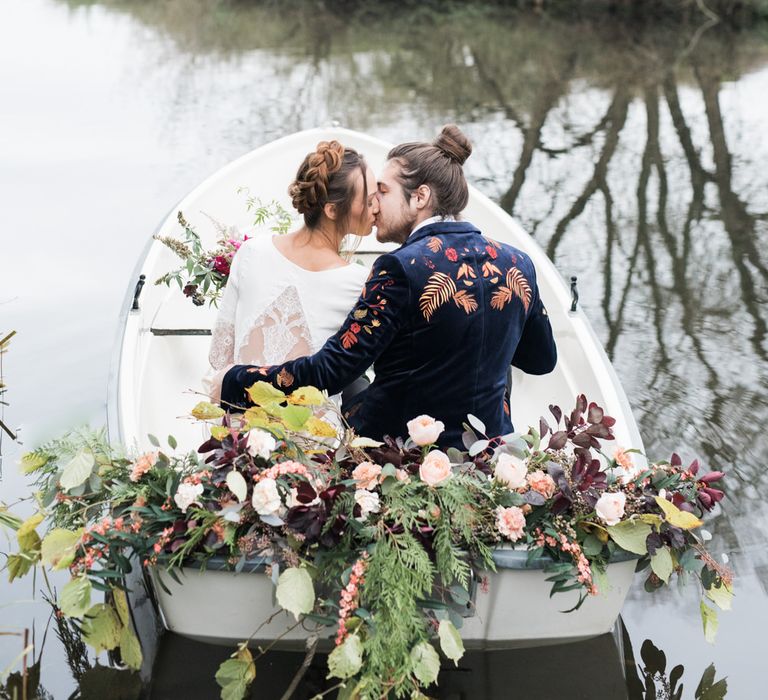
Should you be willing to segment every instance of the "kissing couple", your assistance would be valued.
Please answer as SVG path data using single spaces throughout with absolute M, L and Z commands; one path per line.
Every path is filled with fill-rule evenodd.
M 246 241 L 235 256 L 214 329 L 209 358 L 214 371 L 211 394 L 227 409 L 242 410 L 250 405 L 245 389 L 262 380 L 288 392 L 308 384 L 327 391 L 341 406 L 347 422 L 358 434 L 375 439 L 408 435 L 408 421 L 429 423 L 432 416 L 443 423 L 437 446 L 462 448 L 463 423 L 469 413 L 481 418 L 490 437 L 510 433 L 509 379 L 511 365 L 531 374 L 545 374 L 553 370 L 558 356 L 549 318 L 539 296 L 534 265 L 526 253 L 494 239 L 494 231 L 482 231 L 461 216 L 468 201 L 468 185 L 462 168 L 473 147 L 457 125 L 446 125 L 432 143 L 407 142 L 391 149 L 378 180 L 362 154 L 335 141 L 323 141 L 304 159 L 289 190 L 294 208 L 304 217 L 301 227 L 281 236 L 260 235 Z M 350 262 L 342 252 L 342 244 L 349 233 L 367 237 L 375 227 L 378 241 L 400 246 L 376 259 L 371 269 Z M 369 385 L 364 375 L 372 365 L 375 377 Z

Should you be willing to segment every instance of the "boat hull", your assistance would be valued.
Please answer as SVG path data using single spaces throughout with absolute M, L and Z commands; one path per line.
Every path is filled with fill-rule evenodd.
M 464 619 L 461 634 L 466 647 L 472 649 L 499 649 L 550 645 L 593 638 L 612 630 L 632 582 L 636 563 L 635 559 L 612 562 L 607 568 L 607 583 L 599 595 L 588 597 L 577 611 L 565 613 L 578 602 L 578 591 L 549 595 L 552 583 L 545 580 L 548 575 L 542 567 L 546 562 L 541 560 L 532 567 L 526 566 L 526 552 L 498 550 L 496 558 L 498 571 L 485 574 L 488 582 L 478 586 L 470 615 Z M 197 641 L 218 644 L 232 644 L 250 638 L 255 645 L 280 639 L 276 646 L 282 648 L 301 648 L 316 626 L 308 622 L 290 630 L 295 622 L 293 617 L 278 607 L 274 599 L 274 585 L 263 564 L 247 572 L 242 572 L 186 567 L 178 572 L 179 583 L 161 568 L 153 568 L 151 574 L 161 618 L 166 629 Z M 330 640 L 337 630 L 326 626 L 320 630 L 321 636 Z

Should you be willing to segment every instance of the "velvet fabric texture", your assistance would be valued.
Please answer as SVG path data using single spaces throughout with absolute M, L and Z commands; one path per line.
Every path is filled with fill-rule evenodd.
M 357 303 L 341 327 L 316 354 L 271 367 L 237 365 L 227 372 L 222 383 L 222 407 L 243 408 L 251 405 L 244 390 L 258 380 L 266 381 L 287 392 L 309 384 L 336 394 L 373 364 L 376 380 L 356 398 L 348 413 L 349 424 L 361 435 L 380 440 L 384 435 L 407 437 L 407 421 L 424 413 L 444 422 L 446 427 L 438 442 L 439 447 L 461 447 L 462 424 L 469 412 L 484 421 L 490 437 L 513 431 L 505 395 L 508 366 L 513 365 L 530 374 L 548 374 L 556 365 L 557 353 L 549 319 L 539 296 L 534 265 L 524 252 L 485 236 L 468 221 L 430 223 L 414 232 L 400 248 L 377 258 Z

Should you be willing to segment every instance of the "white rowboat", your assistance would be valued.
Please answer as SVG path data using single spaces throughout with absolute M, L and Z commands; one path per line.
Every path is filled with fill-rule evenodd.
M 183 449 L 193 449 L 207 437 L 201 426 L 183 418 L 199 399 L 200 378 L 206 373 L 209 335 L 217 310 L 194 306 L 175 288 L 153 285 L 155 280 L 178 265 L 178 259 L 162 244 L 153 240 L 138 268 L 135 279 L 144 274 L 145 282 L 135 310 L 133 284 L 126 300 L 111 380 L 108 423 L 111 440 L 142 449 L 150 449 L 147 434 L 174 435 Z M 602 347 L 582 310 L 571 311 L 571 292 L 542 250 L 509 215 L 473 187 L 464 217 L 492 237 L 523 249 L 535 263 L 541 296 L 547 308 L 558 345 L 559 362 L 552 374 L 533 377 L 514 370 L 511 408 L 513 423 L 519 430 L 535 424 L 553 403 L 569 410 L 581 392 L 618 420 L 614 429 L 617 446 L 643 448 L 625 393 Z M 461 634 L 468 646 L 492 648 L 556 643 L 593 637 L 611 631 L 633 579 L 635 560 L 613 562 L 608 569 L 609 590 L 587 600 L 577 612 L 561 614 L 577 601 L 577 591 L 549 596 L 550 584 L 540 568 L 525 566 L 525 552 L 498 550 L 498 573 L 490 575 L 488 593 L 477 592 L 475 615 L 466 619 Z M 250 232 L 253 217 L 246 209 L 242 187 L 265 202 L 275 199 L 290 210 L 287 188 L 301 160 L 322 140 L 335 139 L 362 152 L 374 170 L 380 171 L 390 145 L 364 134 L 340 128 L 318 128 L 297 133 L 260 147 L 222 168 L 189 193 L 169 214 L 156 232 L 162 236 L 178 237 L 177 211 L 182 211 L 210 249 L 218 235 L 215 222 Z M 165 575 L 162 579 L 173 595 L 154 585 L 159 612 L 166 628 L 192 638 L 216 642 L 234 642 L 248 637 L 274 610 L 272 580 L 257 569 L 237 574 L 225 571 L 185 569 L 181 586 Z M 255 641 L 273 639 L 288 627 L 288 617 L 282 613 L 261 630 Z M 368 236 L 357 253 L 367 263 L 387 248 Z M 285 638 L 285 642 L 301 643 L 308 631 L 299 628 Z

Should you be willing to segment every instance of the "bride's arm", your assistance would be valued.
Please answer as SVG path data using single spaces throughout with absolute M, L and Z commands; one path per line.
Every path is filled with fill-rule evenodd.
M 221 399 L 225 407 L 250 405 L 244 390 L 261 379 L 285 390 L 292 390 L 300 386 L 313 385 L 335 395 L 362 374 L 391 342 L 407 315 L 410 298 L 407 278 L 398 259 L 390 255 L 383 255 L 376 260 L 359 299 L 337 333 L 331 337 L 319 351 L 313 355 L 270 367 L 261 367 L 250 365 L 236 365 L 226 372 L 222 384 Z

